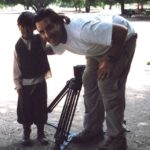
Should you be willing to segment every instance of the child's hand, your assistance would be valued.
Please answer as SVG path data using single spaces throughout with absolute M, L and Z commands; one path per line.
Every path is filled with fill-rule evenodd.
M 22 89 L 17 89 L 17 91 L 18 95 L 22 95 L 23 93 Z

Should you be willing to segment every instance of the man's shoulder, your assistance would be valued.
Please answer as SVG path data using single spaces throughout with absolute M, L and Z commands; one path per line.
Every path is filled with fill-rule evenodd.
M 92 19 L 92 15 L 91 17 L 87 17 L 90 15 L 87 16 L 87 14 L 73 14 L 75 15 L 71 15 L 70 19 L 71 21 L 67 26 L 66 24 L 66 28 L 67 28 L 72 32 L 76 32 L 74 33 L 79 32 L 80 32 L 80 29 L 81 31 L 83 27 L 87 24 L 92 21 L 93 17 Z

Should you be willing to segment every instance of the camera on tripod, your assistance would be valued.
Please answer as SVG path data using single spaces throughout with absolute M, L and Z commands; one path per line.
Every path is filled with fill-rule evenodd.
M 69 133 L 72 123 L 76 108 L 80 93 L 82 85 L 82 77 L 85 67 L 85 65 L 77 65 L 73 67 L 74 74 L 74 78 L 73 78 L 68 81 L 67 82 L 65 86 L 62 90 L 56 97 L 53 101 L 48 107 L 48 112 L 52 112 L 52 111 L 65 95 L 66 98 L 61 115 L 59 121 L 56 132 L 54 138 L 55 136 L 55 143 L 54 150 L 61 150 L 61 147 L 63 147 L 63 143 L 69 142 L 68 139 Z M 52 124 L 47 124 L 50 125 Z
M 74 73 L 74 78 L 73 78 L 68 82 L 70 82 L 69 87 L 70 89 L 74 89 L 79 90 L 81 89 L 82 81 L 82 77 L 85 67 L 85 65 L 77 65 L 73 67 Z

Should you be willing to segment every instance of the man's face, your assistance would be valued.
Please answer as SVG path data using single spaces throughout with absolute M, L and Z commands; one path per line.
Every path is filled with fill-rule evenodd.
M 59 24 L 56 24 L 52 22 L 51 21 L 47 16 L 46 18 L 45 18 L 38 22 L 36 22 L 36 26 L 37 30 L 41 35 L 44 40 L 48 42 L 54 46 L 59 44 L 60 42 L 61 44 L 61 28 Z

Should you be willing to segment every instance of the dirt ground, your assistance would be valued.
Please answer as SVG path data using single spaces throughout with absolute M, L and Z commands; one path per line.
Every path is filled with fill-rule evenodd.
M 150 93 L 150 68 L 149 64 L 150 58 L 149 44 L 148 46 L 150 31 L 149 29 L 150 23 L 147 19 L 142 19 L 128 18 L 134 26 L 138 34 L 137 49 L 133 61 L 128 79 L 126 93 L 126 109 L 125 113 L 126 125 L 129 132 L 127 132 L 128 150 L 150 150 L 150 99 L 149 101 Z M 49 145 L 45 146 L 41 146 L 36 139 L 36 126 L 32 125 L 32 132 L 31 136 L 34 145 L 32 147 L 28 148 L 23 147 L 20 143 L 20 139 L 22 138 L 22 126 L 17 123 L 16 118 L 16 114 L 17 96 L 13 88 L 12 77 L 12 73 L 6 71 L 10 69 L 12 72 L 12 60 L 13 52 L 12 50 L 9 56 L 10 51 L 3 51 L 4 54 L 2 60 L 0 57 L 0 64 L 1 68 L 6 68 L 3 64 L 7 64 L 7 70 L 4 70 L 4 76 L 2 73 L 2 80 L 0 80 L 1 85 L 0 108 L 0 150 L 52 150 L 54 145 L 55 140 L 54 136 L 56 131 L 56 129 L 48 125 L 45 126 L 45 133 L 49 140 Z M 70 53 L 66 53 L 61 56 L 50 56 L 49 59 L 51 66 L 53 75 L 52 79 L 47 81 L 48 85 L 48 105 L 50 104 L 59 92 L 64 86 L 68 79 L 72 78 L 73 74 L 72 67 L 77 64 L 85 64 L 85 60 L 84 57 L 75 55 Z M 71 131 L 76 133 L 82 130 L 83 117 L 84 113 L 83 96 L 83 91 L 82 89 L 73 122 L 72 124 Z M 53 112 L 49 114 L 49 123 L 57 124 L 62 110 L 64 100 L 62 100 L 56 107 Z M 67 150 L 95 150 L 96 144 L 76 145 L 71 144 L 64 148 Z M 15 28 L 11 36 L 13 42 L 17 39 L 18 34 Z M 6 42 L 3 47 L 0 47 L 0 49 L 4 49 L 4 46 L 7 46 L 7 48 L 13 50 L 13 45 L 12 43 L 7 45 Z M 10 16 L 0 14 L 0 17 L 5 18 L 9 20 Z M 17 14 L 11 17 L 11 19 L 16 20 Z M 1 41 L 7 39 L 4 35 L 1 39 Z M 9 63 L 5 61 L 6 55 L 9 60 Z M 3 28 L 0 29 L 0 33 L 2 33 Z M 8 80 L 3 81 L 6 77 Z M 11 34 L 11 30 L 7 29 Z M 3 21 L 2 25 L 5 23 Z

